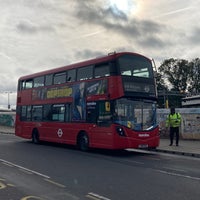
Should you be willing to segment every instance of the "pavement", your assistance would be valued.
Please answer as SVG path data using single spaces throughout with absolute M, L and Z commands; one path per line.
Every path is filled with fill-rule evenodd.
M 170 141 L 170 140 L 165 138 L 161 138 L 159 147 L 155 150 L 154 151 L 166 153 L 176 154 L 188 156 L 196 157 L 200 158 L 200 140 L 196 140 L 182 139 L 179 140 L 179 146 L 174 145 L 170 146 L 169 147 Z M 173 142 L 175 143 L 175 141 Z
M 15 130 L 14 132 L 14 127 L 8 126 L 4 126 L 0 125 L 0 133 L 5 134 L 14 134 Z
M 187 156 L 196 157 L 200 158 L 200 140 L 194 140 L 184 139 L 180 139 L 179 144 L 179 146 L 173 145 L 174 146 L 169 146 L 170 141 L 168 140 L 170 139 L 163 138 L 161 137 L 160 141 L 160 145 L 155 150 L 151 150 L 151 151 L 167 153 L 172 154 L 184 155 Z M 0 133 L 3 134 L 14 134 L 14 127 L 2 126 L 0 124 Z

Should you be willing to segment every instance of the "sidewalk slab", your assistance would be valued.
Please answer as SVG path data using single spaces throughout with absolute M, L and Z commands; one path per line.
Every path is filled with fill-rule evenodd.
M 179 146 L 176 146 L 175 144 L 171 146 L 169 146 L 170 142 L 169 139 L 160 139 L 160 144 L 155 151 L 160 152 L 175 154 L 184 155 L 188 156 L 199 157 L 200 159 L 200 140 L 185 140 L 183 139 L 179 141 Z
M 14 134 L 15 130 L 14 131 L 14 127 L 8 126 L 4 126 L 0 125 L 0 133 L 7 134 Z

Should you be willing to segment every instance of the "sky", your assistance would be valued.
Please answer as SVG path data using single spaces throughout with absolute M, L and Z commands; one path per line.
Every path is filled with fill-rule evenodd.
M 12 0 L 0 0 L 0 107 L 5 107 L 11 103 L 11 107 L 15 107 L 17 82 L 19 77 L 41 71 L 54 68 L 105 55 L 111 52 L 129 51 L 139 53 L 154 59 L 158 68 L 165 59 L 176 58 L 191 60 L 200 57 L 200 14 L 199 10 L 200 4 L 200 0 L 113 0 Z

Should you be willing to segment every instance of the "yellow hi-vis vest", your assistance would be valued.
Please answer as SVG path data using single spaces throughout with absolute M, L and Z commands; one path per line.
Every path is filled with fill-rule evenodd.
M 179 113 L 175 113 L 173 114 L 169 114 L 166 121 L 166 127 L 179 127 L 181 123 L 181 115 Z

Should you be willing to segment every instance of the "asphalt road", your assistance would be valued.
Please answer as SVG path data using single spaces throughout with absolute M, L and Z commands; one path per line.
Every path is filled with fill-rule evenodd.
M 13 135 L 0 134 L 0 199 L 7 200 L 88 200 L 133 200 L 137 199 L 144 200 L 170 200 L 174 199 L 179 200 L 199 200 L 200 192 L 200 173 L 199 169 L 200 163 L 200 159 L 196 158 L 165 154 L 156 152 L 155 153 L 142 151 L 117 151 L 117 152 L 102 150 L 93 150 L 89 152 L 81 152 L 70 146 L 47 143 L 40 145 L 33 144 L 29 141 L 16 137 Z

